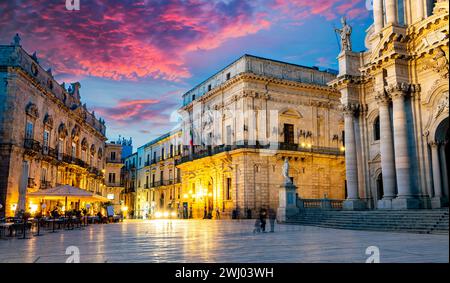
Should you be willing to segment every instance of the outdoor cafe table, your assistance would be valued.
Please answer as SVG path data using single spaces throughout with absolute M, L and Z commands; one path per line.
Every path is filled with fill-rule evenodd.
M 6 235 L 5 231 L 8 230 L 9 230 L 10 234 L 11 237 L 12 235 L 12 225 L 14 225 L 14 223 L 0 223 L 0 237 L 1 239 L 2 235 Z

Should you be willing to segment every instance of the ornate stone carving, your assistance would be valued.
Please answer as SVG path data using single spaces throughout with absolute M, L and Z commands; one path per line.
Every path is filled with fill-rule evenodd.
M 438 47 L 435 52 L 434 56 L 433 56 L 427 60 L 425 60 L 423 70 L 426 70 L 431 69 L 438 74 L 439 74 L 441 78 L 448 78 L 449 76 L 449 60 L 448 60 L 444 50 L 443 51 L 442 47 Z
M 76 141 L 76 139 L 77 141 L 80 135 L 80 127 L 77 125 L 76 124 L 72 130 L 71 135 L 72 140 Z
M 438 117 L 446 108 L 448 112 L 449 106 L 449 93 L 447 90 L 447 92 L 443 94 L 443 95 L 439 101 L 438 105 L 437 105 L 435 117 Z
M 58 131 L 59 137 L 63 138 L 63 139 L 67 137 L 68 135 L 68 131 L 66 125 L 63 123 L 62 122 L 58 128 Z
M 348 103 L 346 104 L 342 104 L 340 108 L 340 109 L 344 114 L 345 115 L 349 115 L 354 116 L 359 110 L 359 104 L 353 103 Z
M 88 146 L 88 144 L 86 138 L 83 138 L 82 142 L 81 143 L 81 149 L 85 151 L 87 150 Z
M 37 107 L 35 103 L 30 102 L 30 104 L 29 102 L 26 108 L 26 113 L 34 118 L 39 118 L 39 112 Z
M 54 121 L 52 116 L 47 113 L 44 118 L 44 125 L 48 126 L 48 127 L 52 128 L 53 126 Z
M 386 105 L 390 103 L 391 99 L 391 98 L 387 92 L 385 91 L 379 91 L 375 97 L 376 100 L 379 105 Z
M 385 87 L 386 92 L 390 95 L 393 99 L 398 97 L 407 95 L 410 91 L 411 89 L 411 85 L 407 83 L 403 82 L 401 83 L 394 83 L 389 85 Z
M 93 145 L 91 145 L 90 152 L 90 153 L 93 157 L 95 154 L 95 146 Z

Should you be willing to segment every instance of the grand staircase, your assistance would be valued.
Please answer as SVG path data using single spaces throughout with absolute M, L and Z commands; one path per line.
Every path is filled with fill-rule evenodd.
M 393 210 L 347 211 L 312 209 L 304 209 L 297 215 L 288 219 L 285 224 L 292 224 L 323 227 L 339 229 L 360 230 L 385 231 L 433 234 L 449 234 L 449 209 L 399 211 Z

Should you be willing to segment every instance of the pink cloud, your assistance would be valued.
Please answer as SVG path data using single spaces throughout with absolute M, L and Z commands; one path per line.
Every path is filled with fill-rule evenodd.
M 169 113 L 166 113 L 167 110 L 172 108 L 177 104 L 168 100 L 146 99 L 138 99 L 134 100 L 119 100 L 116 105 L 111 107 L 95 107 L 93 110 L 108 121 L 112 121 L 115 125 L 126 126 L 124 125 L 136 124 L 147 121 L 151 122 L 154 124 L 167 124 L 169 117 Z
M 321 16 L 330 21 L 335 19 L 340 16 L 346 16 L 350 19 L 367 16 L 369 11 L 364 8 L 364 1 L 356 0 L 316 0 L 312 1 L 298 0 L 274 0 L 273 7 L 282 11 L 283 11 L 285 17 L 300 21 L 312 16 Z
M 218 47 L 228 40 L 256 33 L 271 26 L 266 14 L 255 11 L 253 7 L 243 1 L 234 0 L 225 2 L 204 0 L 174 0 L 137 2 L 130 0 L 110 0 L 82 1 L 80 11 L 67 11 L 62 0 L 51 0 L 44 3 L 37 1 L 7 1 L 0 3 L 0 10 L 5 11 L 0 14 L 0 37 L 7 38 L 18 32 L 23 35 L 24 46 L 38 49 L 40 57 L 52 66 L 55 74 L 69 73 L 74 76 L 89 76 L 102 77 L 116 80 L 125 79 L 134 80 L 146 77 L 174 81 L 190 77 L 190 73 L 186 63 L 188 53 L 199 49 L 210 50 Z

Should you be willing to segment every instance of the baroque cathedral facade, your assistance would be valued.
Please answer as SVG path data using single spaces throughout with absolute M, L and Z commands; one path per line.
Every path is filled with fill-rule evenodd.
M 329 84 L 340 91 L 345 124 L 346 172 L 348 197 L 344 204 L 345 209 L 411 209 L 448 207 L 448 163 L 449 147 L 448 143 L 449 55 L 449 0 L 432 1 L 416 0 L 374 0 L 374 23 L 367 30 L 365 42 L 367 50 L 363 52 L 354 52 L 349 48 L 344 48 L 338 56 L 339 66 L 339 76 Z

